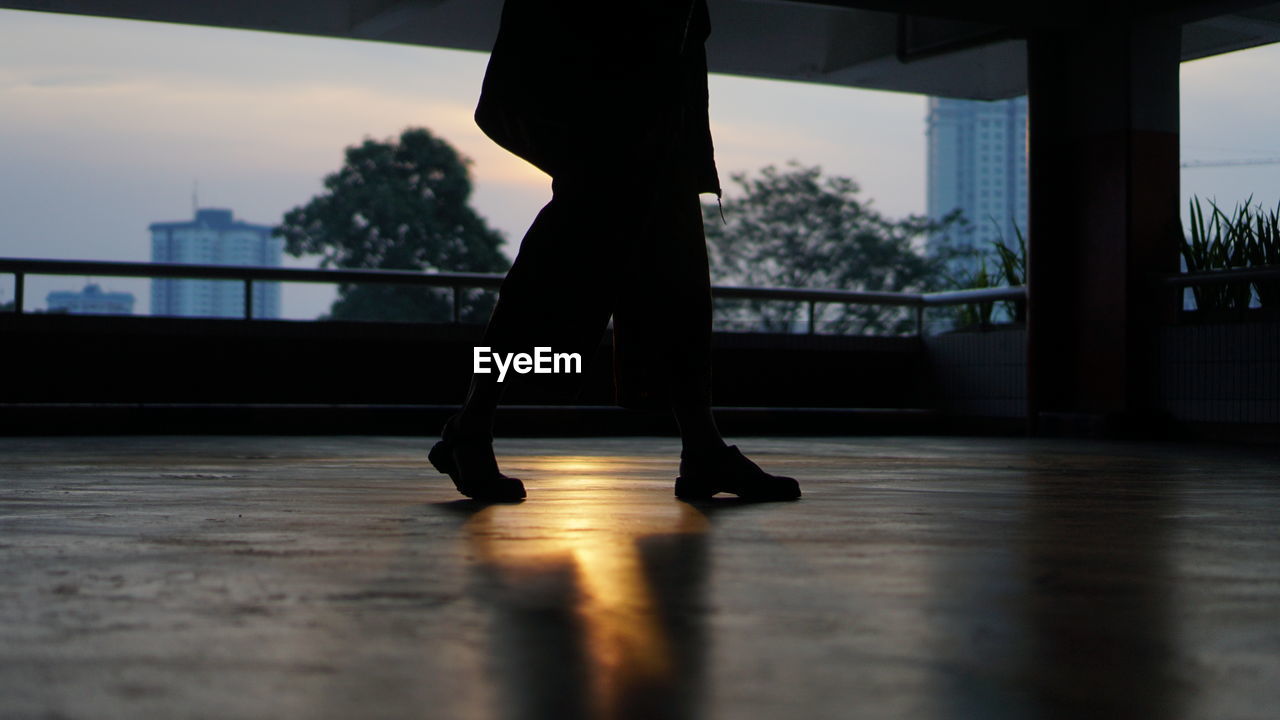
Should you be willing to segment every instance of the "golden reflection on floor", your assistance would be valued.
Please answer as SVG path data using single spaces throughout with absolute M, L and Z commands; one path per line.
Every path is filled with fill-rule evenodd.
M 517 586 L 526 579 L 571 565 L 575 580 L 573 612 L 579 625 L 590 685 L 586 699 L 594 717 L 617 717 L 629 714 L 625 705 L 639 690 L 672 686 L 677 663 L 668 630 L 663 625 L 657 588 L 651 584 L 639 543 L 645 537 L 704 534 L 709 521 L 699 510 L 674 498 L 670 488 L 662 489 L 652 482 L 638 489 L 625 476 L 653 468 L 636 465 L 645 459 L 609 456 L 513 457 L 507 466 L 532 469 L 531 501 L 516 505 L 491 505 L 472 515 L 466 527 L 468 541 L 482 563 L 497 571 L 509 585 Z

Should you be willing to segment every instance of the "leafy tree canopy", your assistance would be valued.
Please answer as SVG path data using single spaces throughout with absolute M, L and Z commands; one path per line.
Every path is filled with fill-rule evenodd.
M 324 191 L 305 204 L 287 212 L 274 234 L 285 239 L 285 251 L 295 256 L 308 254 L 321 255 L 321 267 L 481 272 L 504 272 L 511 264 L 499 249 L 503 239 L 468 205 L 472 189 L 467 160 L 446 142 L 422 128 L 408 128 L 397 139 L 369 140 L 346 149 L 343 167 L 323 179 Z M 451 290 L 389 285 L 343 285 L 331 310 L 330 319 L 410 321 L 446 321 L 452 317 Z M 492 304 L 491 296 L 470 292 L 460 312 L 465 320 L 484 320 Z
M 938 222 L 919 215 L 896 219 L 884 217 L 860 196 L 860 188 L 850 177 L 823 176 L 820 167 L 806 167 L 792 162 L 784 171 L 770 165 L 751 177 L 739 172 L 731 177 L 742 193 L 724 201 L 722 221 L 714 205 L 704 209 L 713 280 L 720 283 L 783 287 L 916 292 L 930 289 L 939 277 L 940 265 L 915 248 L 930 234 L 943 232 L 957 221 L 957 215 Z M 910 312 L 900 307 L 820 304 L 816 323 L 823 331 L 890 334 L 910 333 L 913 321 Z M 718 322 L 755 324 L 768 331 L 786 331 L 807 321 L 807 304 L 747 301 L 717 303 Z

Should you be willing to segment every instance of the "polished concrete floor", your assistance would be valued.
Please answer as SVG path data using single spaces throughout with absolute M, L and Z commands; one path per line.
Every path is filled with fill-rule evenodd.
M 0 438 L 0 718 L 1064 718 L 1274 718 L 1280 716 L 1280 485 L 1276 452 L 1192 446 L 940 438 L 752 439 L 740 443 L 764 467 L 800 477 L 806 495 L 798 502 L 750 505 L 728 500 L 689 505 L 671 497 L 677 444 L 653 437 L 500 441 L 505 470 L 524 478 L 531 494 L 524 504 L 483 507 L 457 500 L 447 479 L 424 466 L 424 441 L 401 438 L 165 438 Z

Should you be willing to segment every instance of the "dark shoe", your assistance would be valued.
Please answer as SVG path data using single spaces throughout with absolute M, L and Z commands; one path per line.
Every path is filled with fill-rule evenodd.
M 503 475 L 499 470 L 492 448 L 492 438 L 487 436 L 461 436 L 455 429 L 455 419 L 451 418 L 446 424 L 440 441 L 435 444 L 428 454 L 429 461 L 439 472 L 449 475 L 458 491 L 464 496 L 483 502 L 518 502 L 526 497 L 524 486 L 519 479 Z
M 675 481 L 675 497 L 687 500 L 707 499 L 720 492 L 737 495 L 740 499 L 757 501 L 778 500 L 794 500 L 802 495 L 796 479 L 766 473 L 740 452 L 736 446 L 728 446 L 706 454 L 690 455 L 681 454 L 680 475 Z

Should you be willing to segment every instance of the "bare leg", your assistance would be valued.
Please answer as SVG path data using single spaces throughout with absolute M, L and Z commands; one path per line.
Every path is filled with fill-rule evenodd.
M 710 407 L 703 405 L 685 405 L 673 402 L 672 411 L 680 430 L 683 454 L 705 453 L 723 448 L 726 444 L 716 424 Z
M 458 432 L 467 436 L 491 436 L 497 407 L 502 395 L 503 386 L 496 381 L 496 375 L 491 374 L 473 374 L 468 392 L 462 408 L 455 418 L 455 422 Z

